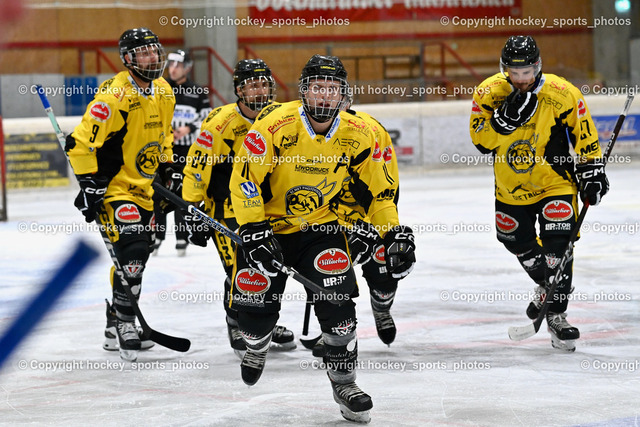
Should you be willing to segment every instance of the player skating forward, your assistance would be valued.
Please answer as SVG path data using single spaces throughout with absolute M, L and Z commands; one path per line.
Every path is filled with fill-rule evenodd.
M 79 124 L 67 138 L 66 150 L 81 189 L 74 203 L 90 223 L 95 219 L 104 226 L 132 292 L 139 298 L 143 272 L 153 243 L 151 226 L 153 214 L 152 189 L 151 185 L 162 158 L 171 159 L 173 138 L 171 126 L 175 100 L 172 89 L 162 76 L 166 63 L 166 54 L 156 35 L 146 27 L 124 31 L 119 41 L 120 56 L 127 70 L 102 83 Z M 113 292 L 113 312 L 107 308 L 106 350 L 119 348 L 121 357 L 127 360 L 135 360 L 141 344 L 132 307 L 113 266 L 110 273 Z M 115 346 L 113 331 L 117 336 L 119 346 Z
M 194 203 L 206 202 L 204 208 L 206 213 L 234 231 L 238 226 L 231 206 L 229 184 L 234 159 L 245 137 L 258 114 L 266 106 L 272 104 L 276 94 L 275 82 L 270 69 L 265 62 L 259 59 L 246 59 L 238 62 L 235 67 L 233 77 L 237 101 L 214 110 L 204 121 L 198 137 L 188 153 L 186 166 L 184 170 L 183 195 L 184 200 Z M 236 245 L 225 235 L 202 226 L 199 220 L 187 215 L 189 226 L 189 242 L 204 247 L 212 235 L 227 276 L 224 283 L 224 304 L 229 338 L 231 346 L 241 358 L 244 354 L 246 347 L 238 329 L 237 312 L 229 307 L 229 294 L 233 272 L 233 255 Z M 273 345 L 283 350 L 291 350 L 296 347 L 293 332 L 279 325 L 274 330 Z
M 555 75 L 542 73 L 539 49 L 531 36 L 512 36 L 507 41 L 501 53 L 500 72 L 486 80 L 475 90 L 470 119 L 471 140 L 482 153 L 491 153 L 494 157 L 496 223 L 497 237 L 518 260 L 524 269 L 537 285 L 535 289 L 536 295 L 525 311 L 530 319 L 536 319 L 544 300 L 549 278 L 554 276 L 556 268 L 567 246 L 577 218 L 577 194 L 591 205 L 597 205 L 609 186 L 606 176 L 597 132 L 584 99 L 579 90 L 569 82 Z M 579 330 L 566 321 L 568 296 L 572 291 L 572 259 L 566 265 L 547 316 L 547 322 L 554 347 L 569 351 L 575 350 L 575 340 L 579 338 Z M 579 155 L 577 163 L 572 158 L 570 147 Z M 536 232 L 536 220 L 540 228 L 539 238 Z
M 230 185 L 232 203 L 244 245 L 238 251 L 231 296 L 232 306 L 238 310 L 238 321 L 247 349 L 241 365 L 242 379 L 249 385 L 255 384 L 262 374 L 287 277 L 272 265 L 272 260 L 279 260 L 297 269 L 301 274 L 335 292 L 333 302 L 318 295 L 308 295 L 314 302 L 314 310 L 322 329 L 329 375 L 335 399 L 344 417 L 354 421 L 368 421 L 372 400 L 355 384 L 357 353 L 355 304 L 351 298 L 357 295 L 356 283 L 348 252 L 346 237 L 328 203 L 340 192 L 343 182 L 353 179 L 357 190 L 353 196 L 366 210 L 373 224 L 383 231 L 388 272 L 399 274 L 410 270 L 415 262 L 413 234 L 410 228 L 399 225 L 396 206 L 386 193 L 396 182 L 384 171 L 384 162 L 374 160 L 375 137 L 363 120 L 342 111 L 348 99 L 347 73 L 338 57 L 314 55 L 304 67 L 299 82 L 300 100 L 266 107 L 257 118 L 238 153 L 240 161 L 234 164 Z
M 208 94 L 206 89 L 189 80 L 188 76 L 194 63 L 188 53 L 180 49 L 168 54 L 168 82 L 172 87 L 176 101 L 172 123 L 174 137 L 172 177 L 169 178 L 178 186 L 171 190 L 178 195 L 181 196 L 182 172 L 186 164 L 187 156 L 190 147 L 198 136 L 200 126 L 211 110 Z M 176 247 L 179 256 L 186 255 L 187 239 L 187 232 L 183 213 L 177 208 L 174 212 L 175 225 Z M 155 236 L 154 253 L 155 255 L 166 235 L 166 215 L 162 207 L 163 203 L 156 203 L 155 210 L 157 231 Z

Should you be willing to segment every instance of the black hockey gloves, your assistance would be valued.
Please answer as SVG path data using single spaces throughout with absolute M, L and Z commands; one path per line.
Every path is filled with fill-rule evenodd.
M 414 234 L 411 228 L 406 226 L 398 225 L 388 231 L 383 240 L 385 247 L 385 257 L 387 274 L 396 279 L 400 279 L 406 276 L 411 272 L 416 261 L 415 252 Z
M 158 174 L 160 178 L 162 184 L 168 189 L 176 195 L 181 196 L 182 184 L 183 179 L 183 175 L 178 168 L 166 163 L 160 163 L 158 170 Z
M 243 241 L 242 248 L 246 259 L 250 266 L 256 269 L 265 275 L 273 277 L 277 276 L 279 270 L 274 267 L 271 262 L 273 259 L 283 262 L 282 248 L 275 238 L 273 231 L 267 220 L 264 221 L 244 224 L 240 227 L 239 234 Z
M 370 259 L 376 246 L 382 243 L 378 233 L 373 225 L 360 219 L 356 223 L 354 227 L 350 230 L 348 238 L 349 248 L 353 264 L 366 264 Z
M 84 216 L 87 223 L 90 223 L 94 221 L 99 207 L 102 203 L 109 183 L 109 180 L 105 177 L 99 176 L 95 176 L 92 174 L 87 174 L 83 175 L 76 175 L 76 177 L 80 186 L 80 191 L 75 199 L 74 204 L 81 212 Z
M 599 204 L 601 199 L 608 191 L 609 187 L 609 183 L 605 173 L 605 167 L 602 158 L 586 163 L 576 165 L 576 174 L 579 185 L 580 197 L 583 202 L 587 200 L 590 205 L 594 206 Z
M 515 131 L 517 127 L 521 126 L 527 123 L 536 112 L 538 104 L 538 100 L 536 94 L 529 92 L 522 93 L 518 91 L 514 91 L 508 96 L 500 107 L 496 108 L 490 121 L 492 128 L 497 132 L 503 135 L 509 135 Z
M 213 230 L 205 223 L 196 216 L 190 213 L 184 212 L 183 216 L 187 230 L 187 239 L 189 243 L 206 248 L 208 239 L 213 236 Z

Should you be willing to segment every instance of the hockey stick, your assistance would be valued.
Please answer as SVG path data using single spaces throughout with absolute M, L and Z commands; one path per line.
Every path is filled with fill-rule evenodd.
M 122 284 L 129 299 L 133 310 L 140 323 L 143 333 L 141 338 L 150 340 L 160 345 L 176 351 L 185 352 L 189 350 L 191 342 L 188 339 L 170 336 L 154 330 L 149 326 L 142 314 L 137 302 L 136 298 L 124 276 L 121 266 L 115 254 L 114 248 L 109 239 L 103 226 L 96 220 L 97 225 L 110 256 L 115 267 L 115 271 Z M 64 134 L 61 130 L 42 86 L 37 85 L 37 91 L 46 112 L 50 120 L 59 143 L 64 153 L 66 143 Z
M 572 256 L 574 244 L 589 207 L 588 201 L 585 201 L 577 219 L 574 229 L 570 237 L 569 242 L 560 261 L 555 274 L 550 281 L 551 285 L 547 293 L 545 300 L 537 317 L 532 324 L 524 326 L 513 326 L 508 328 L 508 334 L 511 340 L 520 341 L 535 335 L 539 330 L 543 321 L 548 313 L 550 306 L 554 300 L 557 287 L 564 269 Z M 607 160 L 610 155 L 634 97 L 630 92 L 626 99 L 622 113 L 618 118 L 608 144 L 603 155 L 603 161 L 606 165 Z
M 239 235 L 209 216 L 198 208 L 187 202 L 169 190 L 159 183 L 155 182 L 153 184 L 154 189 L 158 194 L 171 202 L 180 209 L 189 213 L 195 216 L 212 228 L 228 237 L 241 247 L 243 243 Z M 272 265 L 281 272 L 292 278 L 300 283 L 306 288 L 312 292 L 326 296 L 328 301 L 336 305 L 340 305 L 343 301 L 336 298 L 335 293 L 315 283 L 298 272 L 293 268 L 282 263 L 276 260 L 272 260 Z

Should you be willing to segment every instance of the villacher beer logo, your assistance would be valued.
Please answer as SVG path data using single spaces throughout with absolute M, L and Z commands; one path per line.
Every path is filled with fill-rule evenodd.
M 385 249 L 384 245 L 379 245 L 376 249 L 373 255 L 373 260 L 379 264 L 385 265 L 386 264 L 385 257 Z
M 331 248 L 323 251 L 317 255 L 314 261 L 314 266 L 319 272 L 327 274 L 340 274 L 346 272 L 350 267 L 350 261 L 348 255 L 343 250 L 336 248 Z
M 213 137 L 212 135 L 209 131 L 205 130 L 200 133 L 200 134 L 196 140 L 196 143 L 206 149 L 211 149 L 212 147 L 213 141 Z
M 243 144 L 249 153 L 255 156 L 264 156 L 267 150 L 266 146 L 266 142 L 263 136 L 257 131 L 253 130 L 248 133 L 245 138 Z
M 90 113 L 91 117 L 100 122 L 104 122 L 110 118 L 111 114 L 110 108 L 107 103 L 101 102 L 95 102 L 90 109 Z
M 573 216 L 573 209 L 571 205 L 567 202 L 560 200 L 556 200 L 548 203 L 544 206 L 542 211 L 544 218 L 550 221 L 558 222 L 565 221 L 569 219 Z
M 519 224 L 514 218 L 504 213 L 500 212 L 496 212 L 496 226 L 498 230 L 503 233 L 510 233 L 514 232 L 517 228 Z
M 257 295 L 265 293 L 270 287 L 271 283 L 269 277 L 265 276 L 253 269 L 244 268 L 239 271 L 236 276 L 236 288 L 242 293 L 246 295 Z
M 115 212 L 115 216 L 120 222 L 127 223 L 136 223 L 141 221 L 141 215 L 137 207 L 133 204 L 128 203 L 118 207 Z

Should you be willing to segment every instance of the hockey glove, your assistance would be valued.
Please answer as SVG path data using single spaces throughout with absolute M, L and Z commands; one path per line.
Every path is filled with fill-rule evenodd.
M 411 228 L 406 226 L 398 225 L 391 229 L 385 236 L 383 240 L 385 248 L 385 257 L 387 274 L 396 279 L 400 279 L 406 276 L 411 272 L 416 261 L 415 254 L 414 234 Z
M 187 239 L 189 243 L 206 248 L 208 239 L 213 236 L 212 229 L 196 215 L 185 212 L 183 216 L 185 225 L 187 229 Z
M 380 244 L 381 242 L 380 236 L 373 225 L 360 219 L 356 223 L 354 227 L 350 230 L 348 238 L 349 248 L 353 264 L 366 264 L 371 258 L 376 246 Z
M 158 173 L 160 178 L 160 182 L 169 190 L 175 194 L 181 196 L 182 185 L 183 179 L 183 175 L 179 169 L 175 167 L 170 164 L 165 163 L 161 163 L 158 169 Z
M 515 131 L 517 127 L 524 125 L 530 120 L 537 110 L 538 104 L 538 100 L 536 94 L 529 92 L 522 93 L 518 91 L 514 91 L 507 97 L 501 106 L 494 110 L 493 116 L 490 121 L 492 128 L 497 132 L 503 135 L 509 135 Z
M 583 202 L 588 201 L 589 205 L 595 206 L 599 204 L 601 199 L 608 191 L 609 187 L 609 183 L 605 173 L 605 167 L 602 159 L 597 159 L 597 160 L 586 163 L 576 165 L 576 175 L 578 180 L 579 186 L 580 197 Z
M 81 212 L 84 216 L 87 223 L 90 223 L 94 221 L 98 210 L 103 201 L 109 182 L 109 181 L 106 177 L 98 176 L 91 174 L 86 174 L 84 175 L 76 175 L 76 177 L 80 186 L 80 191 L 75 199 L 74 204 Z
M 244 224 L 240 227 L 239 234 L 242 239 L 242 248 L 246 259 L 250 266 L 254 268 L 263 274 L 272 277 L 277 276 L 280 271 L 271 264 L 274 259 L 283 262 L 282 248 L 276 239 L 272 230 L 267 220 L 264 221 Z

